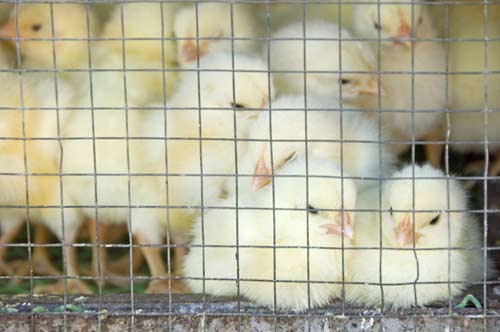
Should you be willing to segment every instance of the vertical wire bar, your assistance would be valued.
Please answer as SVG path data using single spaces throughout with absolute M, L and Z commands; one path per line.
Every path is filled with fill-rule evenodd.
M 483 0 L 484 14 L 484 89 L 484 106 L 483 110 L 484 114 L 484 149 L 485 161 L 483 187 L 484 204 L 483 223 L 483 259 L 484 263 L 483 268 L 483 312 L 483 330 L 487 331 L 487 322 L 486 318 L 487 312 L 487 285 L 486 281 L 487 277 L 487 243 L 488 221 L 488 184 L 489 162 L 488 122 L 489 111 L 488 96 L 488 76 L 489 72 L 488 65 L 488 23 L 489 19 L 488 14 L 488 0 Z
M 449 57 L 450 38 L 449 23 L 449 3 L 444 3 L 445 15 L 444 21 L 445 35 L 446 42 L 444 43 L 445 57 L 445 68 L 446 72 L 445 77 L 445 89 L 446 121 L 445 152 L 445 172 L 447 179 L 447 221 L 448 243 L 448 314 L 449 318 L 448 322 L 451 323 L 452 308 L 451 289 L 451 223 L 451 215 L 450 211 L 451 207 L 450 198 L 450 174 L 449 153 L 450 149 L 449 142 L 451 131 L 451 122 L 449 108 L 447 105 L 449 105 L 449 74 L 450 70 Z
M 131 202 L 131 175 L 129 133 L 129 114 L 127 90 L 126 54 L 125 41 L 126 41 L 125 32 L 124 10 L 123 9 L 124 3 L 120 1 L 120 11 L 121 33 L 121 42 L 123 79 L 124 97 L 125 123 L 126 156 L 127 164 L 127 192 L 128 215 L 129 241 L 130 268 L 132 271 L 133 247 L 132 245 L 133 241 L 131 231 L 132 227 Z M 135 316 L 133 282 L 134 278 L 132 274 L 131 283 L 131 321 L 130 330 L 135 332 Z
M 20 48 L 20 42 L 19 35 L 20 37 L 19 22 L 19 9 L 18 11 L 19 2 L 15 1 L 13 11 L 15 18 L 16 39 L 15 37 L 16 60 L 18 65 L 17 73 L 19 86 L 20 104 L 21 118 L 23 150 L 24 183 L 26 190 L 25 196 L 26 204 L 26 229 L 28 249 L 29 272 L 30 292 L 30 300 L 33 304 L 34 294 L 33 271 L 32 252 L 32 246 L 30 224 L 30 206 L 29 201 L 30 197 L 29 192 L 29 178 L 28 173 L 27 152 L 26 141 L 27 137 L 26 128 L 26 111 L 24 101 L 23 78 L 22 62 Z M 30 326 L 33 331 L 35 327 L 35 323 L 33 312 L 30 318 Z
M 278 330 L 277 321 L 277 308 L 276 261 L 276 207 L 275 192 L 274 169 L 273 139 L 272 132 L 272 97 L 271 99 L 272 93 L 271 88 L 272 84 L 271 73 L 271 42 L 272 38 L 270 24 L 270 12 L 271 0 L 266 0 L 266 31 L 268 35 L 267 42 L 267 58 L 268 80 L 268 90 L 269 102 L 268 106 L 269 122 L 269 139 L 271 171 L 271 181 L 272 213 L 273 235 L 272 243 L 273 257 L 273 328 L 275 332 Z
M 413 242 L 412 247 L 416 265 L 416 277 L 414 282 L 413 282 L 414 302 L 415 307 L 413 317 L 413 330 L 417 332 L 417 317 L 418 313 L 417 311 L 418 305 L 417 286 L 420 274 L 418 255 L 416 247 L 416 231 L 415 227 L 416 208 L 415 173 L 416 145 L 415 101 L 415 45 L 417 42 L 415 34 L 415 2 L 419 0 L 411 0 L 411 25 L 412 29 L 411 34 L 411 68 L 410 72 L 411 82 L 411 110 L 412 140 L 411 154 L 412 164 L 412 230 Z
M 198 118 L 198 124 L 200 167 L 200 186 L 201 190 L 200 197 L 200 215 L 201 221 L 202 243 L 202 262 L 203 266 L 202 271 L 203 287 L 203 331 L 206 331 L 206 326 L 205 322 L 207 310 L 206 305 L 206 290 L 205 253 L 204 213 L 204 198 L 203 189 L 204 185 L 203 170 L 203 149 L 202 145 L 203 141 L 202 130 L 202 110 L 200 72 L 200 52 L 199 45 L 200 47 L 199 20 L 199 4 L 197 0 L 195 3 L 196 47 L 197 52 L 196 63 L 197 85 Z
M 60 158 L 58 167 L 59 177 L 60 204 L 61 208 L 62 245 L 63 251 L 63 269 L 65 277 L 64 288 L 64 327 L 67 331 L 67 318 L 66 314 L 67 296 L 67 290 L 68 270 L 67 266 L 68 262 L 68 257 L 64 261 L 66 247 L 70 245 L 67 241 L 65 229 L 63 188 L 62 171 L 64 153 L 61 138 L 59 108 L 57 61 L 55 42 L 56 38 L 55 33 L 53 2 L 49 4 L 51 23 L 51 35 L 52 57 L 54 73 L 54 86 L 55 92 L 56 114 L 57 128 L 58 144 L 60 151 Z M 74 239 L 71 239 L 71 246 L 74 247 Z
M 303 61 L 303 72 L 304 104 L 304 120 L 305 132 L 304 140 L 305 150 L 305 167 L 306 175 L 305 173 L 306 193 L 306 202 L 308 205 L 309 199 L 309 185 L 308 160 L 309 158 L 307 136 L 308 138 L 308 119 L 307 112 L 308 104 L 307 100 L 308 96 L 307 89 L 307 24 L 307 6 L 306 1 L 303 1 L 301 7 L 302 11 L 302 15 Z M 305 320 L 308 332 L 311 330 L 310 316 L 311 302 L 311 293 L 310 286 L 311 282 L 310 275 L 310 225 L 309 214 L 306 207 L 306 263 L 307 267 L 306 272 L 307 294 L 308 314 Z
M 236 220 L 235 218 L 236 226 L 236 275 L 237 297 L 237 304 L 238 320 L 237 331 L 241 331 L 241 316 L 239 315 L 241 311 L 240 290 L 240 280 L 239 241 L 239 207 L 238 164 L 238 139 L 237 130 L 238 128 L 237 123 L 236 108 L 233 106 L 233 127 L 234 149 L 235 180 L 235 204 Z M 232 99 L 234 104 L 236 104 L 235 70 L 235 58 L 234 35 L 234 6 L 233 2 L 229 2 L 230 18 L 231 48 L 231 58 L 232 80 Z
M 165 160 L 165 168 L 166 174 L 169 174 L 168 149 L 168 117 L 167 100 L 166 77 L 166 68 L 165 64 L 166 60 L 165 53 L 165 26 L 164 7 L 164 3 L 160 1 L 161 27 L 161 52 L 162 88 L 163 100 L 164 128 L 165 138 L 164 142 Z M 168 283 L 168 312 L 172 314 L 172 268 L 171 251 L 172 249 L 170 235 L 170 217 L 169 184 L 168 175 L 165 178 L 166 192 L 165 190 L 166 207 L 165 214 L 166 212 L 167 230 L 166 236 L 167 246 L 166 257 L 167 261 Z M 169 326 L 168 324 L 169 331 L 172 331 L 172 315 L 168 315 Z M 132 266 L 133 258 L 131 254 L 130 261 L 131 261 L 130 266 L 132 270 Z M 176 5 L 174 2 L 172 6 Z M 169 6 L 167 2 L 166 6 Z
M 96 132 L 95 125 L 95 109 L 93 89 L 93 74 L 92 49 L 90 25 L 90 20 L 89 9 L 87 5 L 86 10 L 87 37 L 89 37 L 87 40 L 88 73 L 89 75 L 89 93 L 91 117 L 92 147 L 93 168 L 94 174 L 93 173 L 94 185 L 94 200 L 95 208 L 94 217 L 96 230 L 96 234 L 98 234 L 99 216 L 99 202 L 98 191 L 97 162 Z M 73 112 L 79 112 L 84 110 L 88 110 L 88 105 L 82 105 L 82 110 L 73 110 Z M 98 267 L 100 270 L 100 254 L 98 249 L 97 251 L 97 259 Z M 102 309 L 102 301 L 100 297 L 99 304 L 99 308 Z M 99 324 L 100 326 L 100 318 L 98 318 Z
M 343 128 L 343 84 L 341 83 L 342 79 L 342 29 L 341 0 L 339 0 L 339 11 L 338 16 L 339 20 L 338 47 L 339 66 L 338 70 L 339 74 L 339 79 L 337 83 L 339 86 L 339 120 L 340 159 L 340 172 L 341 194 L 341 203 L 340 207 L 341 211 L 341 237 L 340 235 L 341 243 L 341 269 L 342 273 L 341 277 L 342 287 L 341 293 L 342 301 L 342 315 L 345 315 L 346 300 L 345 299 L 345 244 L 344 229 L 346 220 L 345 219 L 345 213 L 343 213 L 345 206 L 344 198 L 345 200 L 344 191 L 344 173 Z M 344 319 L 342 322 L 342 330 L 344 331 L 346 328 Z
M 382 121 L 382 116 L 384 111 L 382 108 L 382 96 L 381 59 L 382 55 L 381 36 L 381 30 L 377 28 L 377 77 L 378 89 L 377 93 L 378 123 L 379 155 L 379 174 L 380 176 L 378 180 L 379 186 L 379 212 L 378 210 L 379 223 L 379 279 L 381 299 L 381 307 L 380 311 L 381 315 L 380 324 L 380 331 L 383 332 L 383 316 L 385 304 L 383 281 L 383 241 L 382 243 L 383 233 L 382 198 L 383 173 L 382 154 L 383 141 L 382 130 L 383 126 Z M 381 24 L 381 4 L 379 0 L 377 4 L 377 20 L 378 24 Z

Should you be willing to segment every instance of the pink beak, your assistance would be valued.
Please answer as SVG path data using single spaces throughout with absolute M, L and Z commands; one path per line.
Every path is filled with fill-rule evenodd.
M 17 36 L 16 25 L 16 21 L 12 19 L 8 21 L 0 28 L 0 37 L 10 38 L 12 39 L 11 42 L 15 41 L 14 40 Z
M 349 213 L 344 211 L 339 211 L 336 217 L 336 223 L 322 225 L 321 227 L 327 230 L 326 234 L 331 234 L 339 236 L 344 235 L 348 238 L 352 240 L 354 236 L 354 230 L 352 224 L 351 218 Z M 343 227 L 341 226 L 343 221 Z
M 265 160 L 264 155 L 262 155 L 257 162 L 257 163 L 254 170 L 254 175 L 251 188 L 253 192 L 257 191 L 266 186 L 272 182 L 271 173 L 271 172 L 267 167 L 265 164 Z

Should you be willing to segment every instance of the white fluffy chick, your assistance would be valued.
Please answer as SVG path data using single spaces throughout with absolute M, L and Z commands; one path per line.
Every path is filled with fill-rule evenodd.
M 399 154 L 407 150 L 411 145 L 412 139 L 416 140 L 425 138 L 435 140 L 441 138 L 441 126 L 443 122 L 446 102 L 445 74 L 433 74 L 429 72 L 446 73 L 446 57 L 442 43 L 437 41 L 423 41 L 418 39 L 437 38 L 437 33 L 434 27 L 427 7 L 422 5 L 413 6 L 410 2 L 402 4 L 386 4 L 383 0 L 378 7 L 376 3 L 355 6 L 353 13 L 353 29 L 358 36 L 373 39 L 372 47 L 377 55 L 379 34 L 383 40 L 380 44 L 380 59 L 381 81 L 386 93 L 380 100 L 382 112 L 374 111 L 369 113 L 377 118 L 380 113 L 386 135 L 391 141 L 402 141 L 406 144 L 390 144 L 390 149 Z M 440 146 L 428 145 L 427 157 L 434 164 L 440 164 L 441 151 Z M 378 101 L 375 97 L 375 103 L 364 105 L 373 110 L 378 108 Z M 392 74 L 383 72 L 399 72 Z M 380 17 L 377 15 L 380 7 Z M 413 109 L 418 111 L 413 114 Z
M 175 3 L 160 3 L 134 2 L 115 6 L 111 14 L 110 18 L 105 25 L 101 37 L 106 38 L 119 39 L 115 41 L 104 41 L 108 46 L 116 52 L 122 53 L 122 38 L 129 39 L 125 41 L 124 49 L 127 55 L 134 55 L 145 60 L 151 61 L 159 65 L 160 70 L 162 62 L 169 66 L 176 64 L 176 43 L 174 39 L 174 18 L 175 12 L 179 5 Z M 123 18 L 123 28 L 122 25 L 122 16 Z M 162 38 L 165 38 L 162 43 Z
M 417 305 L 426 305 L 435 301 L 447 300 L 461 294 L 469 282 L 483 282 L 483 271 L 484 267 L 482 234 L 479 223 L 467 211 L 466 195 L 464 190 L 456 180 L 449 179 L 440 171 L 429 166 L 414 166 L 410 165 L 397 172 L 393 176 L 385 185 L 382 203 L 383 237 L 380 241 L 379 212 L 357 212 L 355 227 L 356 238 L 353 246 L 361 248 L 353 251 L 349 259 L 349 282 L 360 283 L 356 285 L 350 285 L 346 291 L 346 299 L 366 305 L 380 306 L 382 299 L 380 284 L 381 279 L 383 286 L 383 296 L 385 305 L 396 308 Z M 377 188 L 357 203 L 356 209 L 380 209 L 378 192 Z M 380 260 L 380 242 L 384 248 Z M 382 273 L 380 277 L 380 263 Z
M 73 243 L 82 220 L 77 209 L 70 208 L 60 209 L 61 202 L 59 170 L 60 152 L 58 141 L 42 139 L 58 137 L 57 107 L 69 107 L 72 102 L 72 90 L 70 84 L 62 80 L 58 81 L 58 98 L 57 103 L 53 75 L 34 73 L 24 73 L 22 79 L 22 95 L 17 74 L 4 73 L 1 78 L 4 86 L 0 93 L 0 106 L 11 109 L 1 111 L 0 132 L 2 137 L 12 138 L 12 140 L 3 140 L 0 145 L 1 155 L 0 169 L 2 173 L 11 173 L 0 177 L 0 188 L 9 188 L 0 192 L 0 222 L 12 224 L 6 227 L 10 230 L 3 235 L 2 243 L 11 240 L 15 230 L 22 226 L 27 215 L 26 208 L 9 208 L 4 206 L 28 205 L 29 209 L 29 220 L 46 224 L 65 245 Z M 64 246 L 67 259 L 66 272 L 69 277 L 78 276 L 75 248 Z M 91 291 L 81 280 L 68 279 L 68 293 L 90 293 Z M 37 262 L 35 253 L 33 264 L 36 273 L 40 265 L 48 261 Z M 41 176 L 37 175 L 28 177 L 26 186 L 25 172 L 29 174 L 38 173 L 50 174 Z M 64 199 L 64 205 L 74 205 L 70 199 Z M 57 290 L 54 284 L 43 291 Z M 29 202 L 25 201 L 28 193 Z M 62 280 L 58 285 L 63 287 Z M 64 121 L 61 116 L 60 125 Z M 27 165 L 25 170 L 25 157 Z M 24 112 L 19 111 L 24 107 Z M 21 138 L 27 138 L 26 142 Z
M 458 111 L 451 113 L 450 147 L 455 151 L 485 153 L 485 140 L 498 142 L 500 138 L 500 112 L 494 110 L 500 109 L 500 96 L 497 89 L 500 84 L 500 44 L 497 40 L 488 42 L 486 54 L 485 45 L 482 41 L 485 37 L 485 20 L 487 27 L 487 37 L 493 39 L 500 38 L 500 5 L 487 5 L 487 17 L 485 17 L 485 3 L 454 6 L 449 7 L 449 37 L 476 40 L 468 42 L 464 41 L 450 42 L 449 55 L 451 72 L 462 72 L 450 76 L 451 102 L 450 108 Z M 494 176 L 500 172 L 500 143 L 488 143 L 489 152 L 496 153 L 496 160 L 491 166 L 490 173 Z M 486 114 L 482 111 L 487 108 L 490 110 L 486 123 Z M 486 67 L 485 58 L 487 54 L 488 63 Z M 486 76 L 485 71 L 490 71 Z M 484 98 L 487 92 L 487 99 Z
M 51 4 L 45 3 L 19 3 L 12 12 L 10 18 L 3 26 L 0 31 L 0 36 L 14 38 L 19 37 L 27 39 L 19 41 L 19 46 L 22 57 L 22 68 L 54 68 L 54 48 L 56 55 L 56 67 L 60 69 L 76 69 L 88 64 L 88 43 L 87 39 L 96 36 L 98 29 L 98 21 L 91 10 L 87 9 L 84 4 L 58 3 Z M 46 40 L 54 37 L 55 41 Z M 13 39 L 12 44 L 17 42 Z M 87 14 L 89 23 L 87 24 Z M 38 38 L 42 40 L 33 40 Z
M 215 295 L 236 295 L 239 283 L 240 293 L 258 304 L 273 307 L 275 297 L 277 308 L 303 310 L 324 305 L 341 294 L 343 275 L 342 263 L 343 247 L 348 245 L 353 234 L 351 221 L 354 216 L 352 211 L 356 198 L 355 184 L 349 179 L 340 179 L 340 169 L 333 160 L 319 158 L 309 159 L 307 169 L 310 177 L 306 177 L 306 159 L 302 156 L 290 162 L 277 172 L 278 177 L 274 179 L 274 197 L 272 185 L 267 186 L 258 192 L 253 192 L 249 186 L 241 186 L 238 201 L 238 210 L 234 209 L 235 199 L 234 194 L 216 203 L 230 208 L 209 210 L 194 224 L 192 246 L 185 262 L 184 274 L 191 289 L 198 293 L 204 292 Z M 226 280 L 209 280 L 214 278 L 221 278 Z M 277 281 L 275 292 L 273 279 Z M 263 246 L 258 248 L 247 246 Z M 273 245 L 276 249 L 274 256 Z
M 369 72 L 374 72 L 375 59 L 370 49 L 358 41 L 346 41 L 339 45 L 338 38 L 352 38 L 351 34 L 345 29 L 340 29 L 337 24 L 324 21 L 311 21 L 306 23 L 305 35 L 306 41 L 296 39 L 304 39 L 303 22 L 296 22 L 288 25 L 279 30 L 272 36 L 273 40 L 270 43 L 270 62 L 278 92 L 283 93 L 304 94 L 304 69 L 308 72 L 305 76 L 308 94 L 313 94 L 336 97 L 352 104 L 356 104 L 367 97 L 371 101 L 379 92 L 377 76 Z M 306 60 L 304 65 L 304 43 L 306 48 Z M 293 71 L 299 73 L 280 73 L 280 71 Z M 369 73 L 349 73 L 349 71 L 365 72 Z M 267 59 L 267 50 L 263 57 Z M 334 40 L 324 40 L 326 38 Z
M 308 96 L 307 111 L 305 109 L 303 96 L 281 96 L 271 103 L 272 108 L 271 112 L 261 112 L 257 120 L 251 127 L 249 137 L 252 141 L 248 143 L 249 151 L 258 162 L 254 172 L 260 176 L 254 177 L 252 187 L 256 190 L 270 182 L 272 178 L 264 176 L 271 175 L 273 169 L 278 171 L 287 161 L 307 152 L 311 158 L 319 157 L 333 159 L 351 176 L 356 178 L 355 182 L 358 188 L 375 184 L 373 180 L 385 175 L 389 177 L 394 161 L 394 156 L 388 152 L 386 147 L 377 143 L 379 139 L 379 131 L 375 122 L 355 112 L 339 112 L 340 106 L 338 101 L 332 98 Z M 272 161 L 271 158 L 271 140 L 272 142 Z M 349 108 L 348 104 L 343 107 Z
M 195 62 L 199 55 L 201 57 L 211 52 L 219 50 L 229 51 L 233 50 L 233 42 L 230 38 L 242 38 L 242 40 L 234 40 L 234 50 L 237 52 L 254 52 L 258 50 L 260 45 L 258 38 L 263 36 L 263 27 L 257 19 L 255 9 L 255 5 L 248 4 L 226 3 L 202 3 L 200 4 L 194 4 L 179 10 L 176 15 L 174 29 L 175 37 L 179 38 L 177 42 L 178 60 L 180 64 Z
M 148 209 L 147 206 L 167 206 L 165 182 L 168 182 L 169 206 L 196 206 L 200 204 L 200 176 L 171 176 L 165 181 L 165 166 L 167 157 L 169 174 L 200 174 L 199 122 L 197 73 L 183 72 L 178 92 L 167 103 L 169 108 L 166 112 L 160 104 L 156 109 L 140 110 L 128 110 L 129 136 L 148 137 L 144 140 L 95 139 L 95 158 L 98 173 L 126 174 L 131 173 L 157 173 L 157 176 L 131 176 L 131 197 L 129 202 L 127 176 L 97 176 L 97 204 L 116 208 L 98 208 L 99 221 L 110 223 L 127 223 L 129 212 L 128 205 L 141 205 L 145 208 L 132 209 L 132 232 L 141 245 L 162 244 L 168 232 L 173 242 L 183 246 L 187 241 L 187 235 L 191 222 L 198 210 L 186 208 L 168 209 L 168 218 L 165 210 L 156 208 Z M 236 108 L 238 128 L 235 136 L 244 138 L 249 124 L 257 111 L 268 103 L 268 78 L 263 61 L 258 58 L 235 54 L 235 68 L 242 70 L 259 70 L 259 73 L 243 72 L 234 72 L 235 86 L 235 99 L 233 99 L 233 72 L 205 71 L 200 73 L 200 89 L 201 107 L 208 108 L 201 111 L 202 138 L 221 138 L 220 142 L 212 139 L 203 142 L 203 174 L 233 173 L 234 163 L 231 156 L 234 152 L 234 136 L 232 107 Z M 91 112 L 77 111 L 63 136 L 90 137 L 86 140 L 64 141 L 63 146 L 65 155 L 63 167 L 65 172 L 94 174 L 93 149 Z M 96 137 L 126 137 L 126 113 L 107 110 L 99 113 L 94 126 Z M 85 177 L 66 177 L 65 184 L 78 204 L 95 206 L 94 183 L 93 176 Z M 168 277 L 160 247 L 143 247 L 143 251 L 153 277 Z M 204 58 L 200 65 L 205 69 L 230 69 L 232 55 L 228 53 L 216 53 Z M 204 180 L 204 196 L 207 201 L 216 197 L 224 178 L 206 176 Z M 168 282 L 164 280 L 154 280 L 147 292 L 168 292 Z M 86 215 L 92 218 L 95 214 L 95 208 L 84 209 Z M 168 129 L 165 133 L 165 115 Z M 252 110 L 240 110 L 239 106 Z M 188 138 L 183 141 L 174 138 Z M 181 251 L 177 257 L 183 258 Z M 165 145 L 169 151 L 166 156 Z

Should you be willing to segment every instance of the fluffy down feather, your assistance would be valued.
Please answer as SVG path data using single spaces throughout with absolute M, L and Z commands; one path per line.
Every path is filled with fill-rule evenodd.
M 371 101 L 378 92 L 378 81 L 374 73 L 375 59 L 371 50 L 361 42 L 355 41 L 342 42 L 341 47 L 338 38 L 352 38 L 351 34 L 345 29 L 341 29 L 336 24 L 323 21 L 311 21 L 306 23 L 305 38 L 313 40 L 303 41 L 304 35 L 303 22 L 292 23 L 280 29 L 273 35 L 273 39 L 270 43 L 270 57 L 271 69 L 278 72 L 273 74 L 279 93 L 291 93 L 304 95 L 304 70 L 309 71 L 306 75 L 307 93 L 339 98 L 352 104 L 356 104 L 366 99 Z M 279 71 L 294 71 L 299 73 L 279 73 Z M 304 43 L 306 50 L 306 60 L 304 65 Z M 267 50 L 263 55 L 267 59 Z M 343 71 L 340 77 L 339 71 Z
M 426 305 L 435 301 L 444 300 L 460 295 L 469 282 L 479 282 L 483 280 L 484 264 L 480 226 L 469 213 L 464 212 L 467 208 L 465 192 L 453 178 L 448 181 L 443 173 L 429 166 L 415 166 L 414 176 L 411 165 L 395 173 L 385 185 L 382 201 L 382 240 L 379 236 L 380 230 L 379 212 L 358 212 L 356 218 L 354 247 L 373 248 L 354 250 L 349 258 L 348 278 L 350 282 L 363 283 L 359 285 L 350 285 L 346 291 L 346 300 L 372 306 L 380 306 L 382 300 L 380 280 L 383 284 L 383 296 L 385 305 L 397 308 L 415 305 Z M 379 200 L 379 188 L 374 188 L 360 196 L 356 209 L 380 209 Z M 383 246 L 409 250 L 384 250 L 380 261 L 380 244 Z M 412 250 L 414 235 L 416 251 Z M 382 263 L 382 275 L 378 272 Z M 490 276 L 494 271 L 488 267 Z M 449 184 L 449 198 L 446 192 Z M 461 211 L 447 213 L 446 211 Z M 451 252 L 446 248 L 452 247 Z
M 241 294 L 260 304 L 273 307 L 275 295 L 277 307 L 296 310 L 302 310 L 323 305 L 341 294 L 343 244 L 347 245 L 351 240 L 338 234 L 328 234 L 327 227 L 335 228 L 340 232 L 342 220 L 347 224 L 352 212 L 341 212 L 341 206 L 347 211 L 354 208 L 356 192 L 353 182 L 348 179 L 339 180 L 340 171 L 335 162 L 325 159 L 308 159 L 308 172 L 311 177 L 306 177 L 305 158 L 299 157 L 278 171 L 279 177 L 274 179 L 274 191 L 271 185 L 257 192 L 252 192 L 248 186 L 242 186 L 238 196 L 239 210 L 211 208 L 194 226 L 192 246 L 186 259 L 184 273 L 187 281 L 194 292 L 205 292 L 216 295 L 235 295 L 237 291 L 237 278 L 259 280 L 255 281 L 238 281 Z M 214 206 L 235 206 L 235 194 L 218 202 Z M 274 277 L 274 256 L 272 246 L 276 246 L 276 274 Z M 307 245 L 319 247 L 333 247 L 337 249 L 318 248 L 306 250 Z M 223 278 L 228 280 L 207 280 L 203 282 L 202 278 Z M 273 279 L 283 281 L 276 283 L 276 294 Z M 247 246 L 263 246 L 263 248 L 251 248 Z M 278 208 L 273 213 L 272 207 Z M 236 248 L 237 243 L 243 247 Z M 229 246 L 216 248 L 212 246 Z M 313 176 L 327 176 L 321 178 Z

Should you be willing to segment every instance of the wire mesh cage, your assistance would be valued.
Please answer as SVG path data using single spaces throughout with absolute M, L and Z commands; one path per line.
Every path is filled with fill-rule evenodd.
M 191 1 L 0 1 L 0 325 L 2 330 L 264 331 L 277 330 L 372 331 L 498 331 L 500 288 L 497 284 L 500 153 L 500 1 L 345 0 Z

